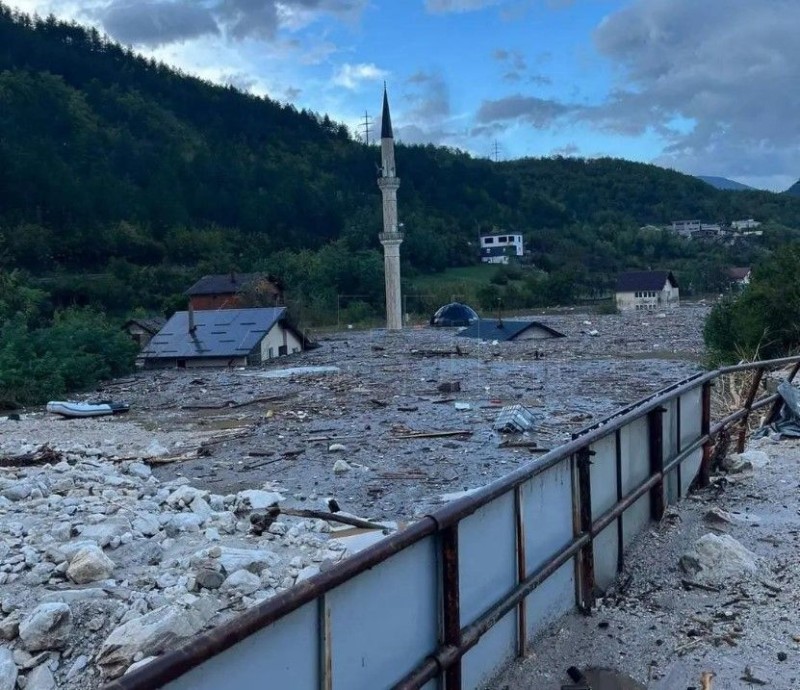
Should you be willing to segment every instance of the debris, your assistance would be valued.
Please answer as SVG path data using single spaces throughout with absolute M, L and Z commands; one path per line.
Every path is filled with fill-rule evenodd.
M 0 467 L 10 467 L 33 466 L 48 464 L 55 464 L 59 462 L 63 459 L 63 454 L 51 448 L 48 444 L 44 444 L 34 451 L 11 456 L 0 457 Z
M 728 534 L 719 535 L 711 533 L 707 533 L 698 539 L 695 543 L 693 551 L 688 553 L 681 557 L 680 564 L 684 571 L 695 576 L 699 580 L 715 582 L 721 582 L 758 572 L 757 556 Z
M 592 337 L 596 337 L 599 336 L 599 331 L 595 329 L 592 329 L 587 332 L 588 335 Z
M 460 346 L 456 346 L 454 350 L 434 349 L 413 349 L 409 351 L 411 355 L 423 357 L 432 357 L 467 356 L 469 351 L 463 350 Z
M 699 589 L 704 591 L 713 592 L 717 593 L 721 591 L 720 588 L 690 580 L 686 579 L 682 579 L 681 583 L 685 589 L 689 590 L 694 589 Z
M 782 662 L 787 660 L 788 656 L 786 652 L 781 651 L 777 653 L 777 656 L 778 660 Z
M 252 372 L 248 371 L 242 372 L 244 375 L 267 379 L 286 378 L 296 376 L 302 376 L 325 375 L 336 374 L 341 371 L 339 367 L 333 366 L 309 366 L 305 367 L 297 367 L 259 372 Z
M 746 666 L 744 670 L 743 674 L 739 679 L 744 681 L 755 685 L 764 686 L 768 684 L 767 682 L 758 678 L 754 676 L 750 667 Z
M 328 446 L 328 451 L 333 453 L 336 452 L 345 452 L 348 448 L 343 444 L 339 443 L 335 443 Z
M 377 407 L 384 408 L 388 406 L 388 402 L 373 398 L 369 401 Z
M 437 386 L 437 390 L 442 393 L 452 393 L 461 391 L 461 385 L 460 381 L 455 381 L 453 382 L 442 382 Z
M 384 530 L 388 528 L 384 525 L 365 520 L 338 512 L 327 513 L 323 511 L 319 511 L 306 509 L 296 509 L 282 508 L 280 512 L 286 515 L 298 517 L 321 519 L 322 520 L 337 522 L 365 529 L 377 529 Z
M 731 525 L 734 521 L 731 515 L 725 511 L 717 507 L 714 507 L 705 513 L 704 518 L 705 520 L 713 525 Z
M 399 435 L 393 437 L 394 439 L 401 440 L 436 438 L 452 437 L 457 436 L 469 436 L 473 434 L 473 431 L 467 430 L 455 430 L 451 431 L 425 432 L 418 432 Z
M 470 411 L 472 408 L 470 403 L 464 402 L 455 402 L 454 406 L 457 411 Z
M 350 465 L 346 461 L 342 459 L 338 459 L 334 464 L 333 469 L 334 474 L 340 474 L 345 473 L 352 469 Z
M 707 671 L 703 671 L 701 675 L 701 690 L 712 690 L 712 685 L 715 674 L 712 672 Z
M 398 406 L 397 410 L 401 412 L 416 412 L 420 409 L 416 406 Z
M 522 405 L 512 405 L 504 407 L 499 413 L 493 426 L 494 430 L 504 433 L 518 433 L 530 430 L 535 425 L 535 420 L 532 412 Z

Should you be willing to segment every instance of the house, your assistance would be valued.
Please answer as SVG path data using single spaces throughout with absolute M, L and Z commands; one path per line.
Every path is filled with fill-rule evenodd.
M 262 274 L 254 273 L 245 274 L 233 272 L 229 274 L 203 276 L 184 293 L 189 299 L 190 307 L 197 311 L 204 310 L 231 309 L 252 307 L 279 306 L 283 301 L 282 290 L 275 280 Z
M 733 267 L 728 270 L 728 274 L 731 281 L 732 286 L 734 286 L 742 288 L 750 283 L 751 273 L 751 267 Z
M 616 288 L 616 306 L 621 311 L 646 311 L 657 310 L 677 306 L 679 302 L 679 286 L 671 271 L 634 271 L 621 274 L 618 278 Z
M 677 221 L 672 221 L 671 226 L 672 231 L 684 237 L 690 237 L 695 233 L 700 231 L 702 224 L 700 220 L 681 220 Z
M 146 368 L 169 367 L 185 368 L 208 366 L 236 366 L 257 365 L 270 359 L 300 352 L 310 346 L 304 335 L 288 321 L 285 307 L 211 310 L 194 311 L 190 306 L 189 311 L 176 312 L 154 337 L 139 355 Z
M 508 264 L 510 256 L 521 257 L 524 253 L 524 247 L 522 234 L 517 233 L 493 232 L 493 233 L 481 235 L 480 240 L 480 255 L 482 263 L 499 264 Z
M 499 341 L 540 340 L 566 337 L 564 334 L 538 321 L 511 321 L 491 319 L 482 319 L 472 322 L 469 327 L 457 334 L 460 336 L 478 338 L 484 340 Z
M 167 320 L 162 317 L 153 317 L 149 318 L 138 318 L 128 320 L 122 327 L 137 344 L 140 349 L 145 347 L 164 325 Z
M 758 228 L 761 224 L 761 223 L 751 218 L 749 219 L 739 220 L 731 222 L 731 227 L 735 230 L 752 230 Z

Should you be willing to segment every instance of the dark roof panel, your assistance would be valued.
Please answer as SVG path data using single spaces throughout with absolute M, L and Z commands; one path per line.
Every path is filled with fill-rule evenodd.
M 649 291 L 661 291 L 668 279 L 674 287 L 678 287 L 677 281 L 671 271 L 631 271 L 623 273 L 618 276 L 616 287 L 616 292 L 626 292 L 646 290 Z
M 275 324 L 284 319 L 286 308 L 280 307 L 225 310 L 228 321 L 224 330 L 220 329 L 216 311 L 195 311 L 194 316 L 195 332 L 189 332 L 189 312 L 176 312 L 162 329 L 142 351 L 141 356 L 146 359 L 206 357 L 240 357 L 253 351 Z
M 564 334 L 538 321 L 500 321 L 493 319 L 484 319 L 473 322 L 469 327 L 462 331 L 457 335 L 485 340 L 511 341 L 526 331 L 535 327 L 541 328 L 555 338 L 566 337 Z
M 256 273 L 235 273 L 231 274 L 208 275 L 204 276 L 188 289 L 185 293 L 187 296 L 198 295 L 227 294 L 234 294 L 238 293 L 244 289 L 255 280 L 262 278 L 266 279 L 266 276 Z

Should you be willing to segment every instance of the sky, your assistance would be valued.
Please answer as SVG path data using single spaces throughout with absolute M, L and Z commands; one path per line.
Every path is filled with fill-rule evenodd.
M 477 156 L 506 160 L 527 156 L 611 156 L 652 163 L 687 173 L 724 176 L 758 188 L 783 191 L 800 177 L 800 0 L 6 0 L 13 8 L 90 24 L 139 52 L 209 80 L 329 115 L 363 137 L 365 113 L 377 128 L 384 80 L 388 86 L 396 138 L 407 143 L 431 143 L 458 148 Z

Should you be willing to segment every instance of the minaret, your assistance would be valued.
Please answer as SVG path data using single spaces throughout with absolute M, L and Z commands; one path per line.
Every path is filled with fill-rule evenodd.
M 384 84 L 384 92 L 381 131 L 381 153 L 382 163 L 378 185 L 382 193 L 384 231 L 378 236 L 384 249 L 386 307 L 387 330 L 401 330 L 403 326 L 402 309 L 400 262 L 400 246 L 403 240 L 403 236 L 398 227 L 397 202 L 397 191 L 400 185 L 400 179 L 396 176 L 394 143 L 387 91 Z

